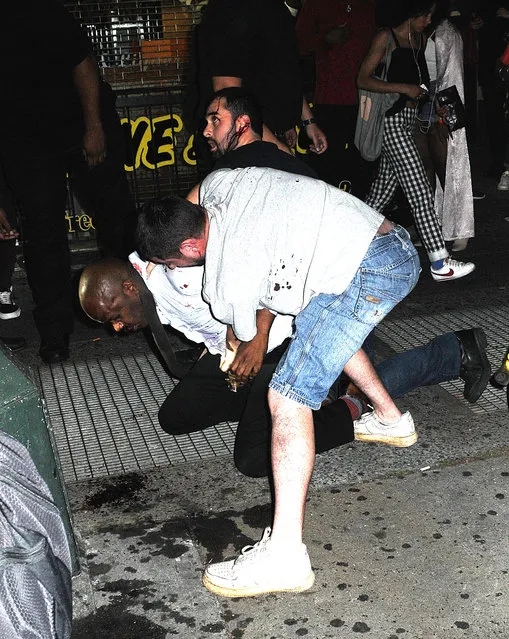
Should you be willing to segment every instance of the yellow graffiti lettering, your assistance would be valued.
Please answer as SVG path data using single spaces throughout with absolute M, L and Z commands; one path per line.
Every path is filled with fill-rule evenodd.
M 141 166 L 153 170 L 168 165 L 175 165 L 175 154 L 174 150 L 175 140 L 175 133 L 182 131 L 183 123 L 181 117 L 176 114 L 172 114 L 151 118 L 141 116 L 133 121 L 125 118 L 121 120 L 122 125 L 129 127 L 133 152 L 132 164 L 125 164 L 125 171 L 133 171 Z
M 77 217 L 78 226 L 81 231 L 84 231 L 95 230 L 95 226 L 94 226 L 92 217 L 87 214 L 83 214 Z
M 197 163 L 196 158 L 196 154 L 194 150 L 194 133 L 189 137 L 183 152 L 183 159 L 185 163 L 192 166 L 196 166 Z
M 67 233 L 73 233 L 76 231 L 73 229 L 73 225 L 72 223 L 74 219 L 74 216 L 71 211 L 67 210 L 65 212 L 65 219 L 67 222 Z

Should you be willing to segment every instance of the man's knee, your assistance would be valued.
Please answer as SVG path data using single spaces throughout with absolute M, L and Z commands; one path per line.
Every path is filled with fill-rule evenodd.
M 234 462 L 236 467 L 239 472 L 248 477 L 258 478 L 268 476 L 270 472 L 270 454 L 264 454 L 260 455 L 257 451 L 243 451 L 240 455 L 236 449 L 234 452 Z
M 179 435 L 188 433 L 201 428 L 196 428 L 185 411 L 185 407 L 179 406 L 179 402 L 171 401 L 171 394 L 165 401 L 159 410 L 158 415 L 159 424 L 164 431 L 171 435 Z

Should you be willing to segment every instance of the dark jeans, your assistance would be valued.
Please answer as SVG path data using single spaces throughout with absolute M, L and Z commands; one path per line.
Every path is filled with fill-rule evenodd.
M 270 474 L 271 420 L 267 402 L 268 385 L 279 360 L 285 349 L 283 345 L 266 356 L 261 370 L 251 384 L 235 393 L 228 389 L 224 375 L 219 368 L 219 356 L 207 354 L 200 359 L 166 399 L 159 412 L 159 424 L 168 433 L 176 435 L 198 431 L 224 421 L 239 421 L 234 450 L 234 460 L 239 471 L 248 476 L 261 477 Z M 461 363 L 461 350 L 459 342 L 454 333 L 447 333 L 420 347 L 395 355 L 376 366 L 377 373 L 392 397 L 397 398 L 420 386 L 432 385 L 458 377 Z M 343 400 L 337 400 L 313 412 L 316 452 L 320 453 L 337 447 L 353 440 L 353 425 L 349 410 Z
M 23 236 L 23 249 L 28 281 L 35 305 L 34 318 L 42 340 L 54 340 L 73 331 L 73 315 L 70 276 L 70 260 L 66 221 L 64 217 L 66 194 L 66 172 L 70 176 L 73 191 L 96 223 L 97 243 L 103 255 L 126 258 L 132 247 L 131 237 L 135 221 L 134 205 L 131 199 L 124 169 L 124 140 L 119 120 L 104 127 L 108 153 L 105 162 L 92 170 L 85 163 L 80 147 L 39 155 L 22 149 L 0 149 L 7 183 L 21 208 L 21 228 Z

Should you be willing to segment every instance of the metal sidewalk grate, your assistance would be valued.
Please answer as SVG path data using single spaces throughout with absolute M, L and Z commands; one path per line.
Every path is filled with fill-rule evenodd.
M 157 418 L 158 409 L 176 383 L 167 375 L 155 356 L 151 353 L 97 360 L 73 362 L 38 368 L 42 389 L 53 428 L 66 482 L 113 475 L 230 454 L 233 450 L 236 425 L 227 422 L 190 435 L 171 436 L 160 429 Z
M 439 314 L 384 321 L 376 328 L 376 336 L 398 353 L 423 344 L 437 336 L 447 332 L 477 327 L 483 328 L 488 339 L 487 355 L 493 370 L 498 369 L 509 343 L 509 332 L 507 320 L 509 313 L 509 306 L 498 306 L 445 312 Z M 469 404 L 463 397 L 463 380 L 454 380 L 440 384 L 444 389 L 460 401 L 474 413 L 479 414 L 493 413 L 501 410 L 507 412 L 506 391 L 495 389 L 488 385 L 486 390 L 476 404 Z
M 227 422 L 190 435 L 170 436 L 158 426 L 157 410 L 176 383 L 167 375 L 155 356 L 151 353 L 76 362 L 40 367 L 39 374 L 66 481 L 76 481 L 113 475 L 230 454 L 233 452 L 236 424 Z M 488 338 L 488 357 L 494 369 L 498 367 L 509 341 L 509 332 L 505 329 L 509 306 L 448 312 L 434 315 L 384 321 L 377 329 L 377 337 L 398 352 L 421 345 L 435 336 L 449 331 L 480 326 L 484 328 Z M 506 392 L 488 387 L 476 405 L 470 405 L 463 398 L 463 381 L 455 380 L 440 385 L 475 414 L 507 411 Z

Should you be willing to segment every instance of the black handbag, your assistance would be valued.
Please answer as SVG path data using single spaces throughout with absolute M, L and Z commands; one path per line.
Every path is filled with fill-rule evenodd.
M 456 87 L 456 85 L 451 86 L 436 93 L 436 98 L 438 105 L 447 107 L 447 112 L 443 119 L 444 123 L 447 127 L 450 133 L 466 126 L 466 118 L 465 109 L 463 103 Z

